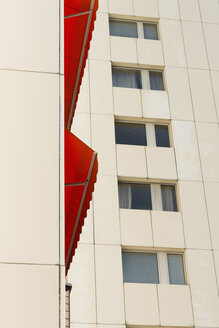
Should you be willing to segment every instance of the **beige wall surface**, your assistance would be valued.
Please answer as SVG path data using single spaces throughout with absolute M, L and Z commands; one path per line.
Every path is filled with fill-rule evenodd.
M 218 212 L 219 178 L 219 55 L 218 35 L 219 23 L 219 0 L 99 0 L 99 8 L 89 56 L 82 85 L 72 131 L 76 133 L 99 153 L 99 172 L 91 208 L 83 230 L 83 234 L 67 279 L 73 283 L 71 319 L 72 328 L 88 328 L 161 327 L 182 327 L 219 328 L 219 235 Z M 176 184 L 178 204 L 178 212 L 119 209 L 117 179 L 125 181 Z M 169 125 L 171 144 L 171 148 L 162 148 L 151 146 L 115 145 L 115 120 L 149 124 L 157 123 Z M 131 251 L 146 251 L 159 253 L 160 284 L 146 284 L 124 283 L 122 276 L 122 259 L 121 254 L 123 249 Z M 112 65 L 142 69 L 163 70 L 165 91 L 158 91 L 112 87 Z M 110 36 L 109 27 L 109 18 L 134 21 L 158 23 L 159 41 L 145 40 L 140 34 L 138 38 L 130 38 Z M 168 252 L 184 254 L 185 285 L 169 285 L 168 269 L 165 257 Z
M 0 279 L 1 283 L 0 304 L 0 327 L 9 328 L 24 328 L 28 327 L 37 328 L 64 328 L 64 288 L 65 280 L 64 257 L 64 243 L 63 190 L 63 162 L 63 147 L 60 141 L 63 137 L 63 131 L 59 129 L 63 122 L 63 60 L 60 56 L 60 49 L 63 41 L 59 38 L 63 30 L 61 17 L 63 2 L 58 0 L 42 1 L 24 0 L 18 1 L 1 1 L 0 10 L 0 33 L 1 43 L 0 66 L 0 114 L 1 184 L 0 188 L 1 200 L 0 261 Z

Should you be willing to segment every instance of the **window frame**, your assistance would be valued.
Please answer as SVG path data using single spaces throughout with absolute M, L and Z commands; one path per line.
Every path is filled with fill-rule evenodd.
M 116 37 L 129 38 L 129 37 L 123 36 L 115 36 L 110 34 L 110 23 L 111 21 L 124 22 L 136 23 L 137 27 L 137 38 L 135 39 L 140 39 L 152 41 L 159 41 L 161 40 L 160 33 L 159 21 L 145 20 L 147 21 L 139 20 L 134 20 L 125 18 L 121 18 L 112 16 L 109 16 L 109 36 Z M 155 25 L 157 30 L 157 39 L 149 39 L 144 37 L 144 24 L 146 24 Z M 130 37 L 130 38 L 134 38 L 132 37 Z
M 112 76 L 113 74 L 113 69 L 129 70 L 140 71 L 141 80 L 141 84 L 142 88 L 132 88 L 130 89 L 142 90 L 146 90 L 158 92 L 166 91 L 166 84 L 164 72 L 164 69 L 153 69 L 147 68 L 149 69 L 144 68 L 132 67 L 121 66 L 113 65 L 112 63 Z M 163 90 L 161 90 L 151 89 L 150 82 L 150 72 L 157 72 L 162 74 Z M 113 76 L 112 78 L 112 87 L 115 88 L 125 88 L 127 87 L 114 86 L 113 83 Z M 127 89 L 129 89 L 128 87 Z
M 114 126 L 116 130 L 116 124 L 119 123 L 132 124 L 136 124 L 145 125 L 146 139 L 146 146 L 140 146 L 143 147 L 151 147 L 162 148 L 166 149 L 173 148 L 171 133 L 171 126 L 169 122 L 160 122 L 136 121 L 117 119 L 115 117 Z M 157 146 L 156 141 L 155 125 L 161 125 L 167 127 L 168 131 L 169 142 L 170 146 L 168 147 L 163 147 Z M 140 145 L 126 144 L 120 144 L 123 145 L 138 146 Z M 115 140 L 115 144 L 117 145 L 119 143 L 116 143 L 116 138 Z
M 176 213 L 180 212 L 180 205 L 179 201 L 177 183 L 162 181 L 154 183 L 155 182 L 147 181 L 137 181 L 123 180 L 118 178 L 118 203 L 119 201 L 119 184 L 124 184 L 131 185 L 135 184 L 150 185 L 151 199 L 151 203 L 152 209 L 143 209 L 123 208 L 118 207 L 120 208 L 118 209 L 138 210 L 145 211 L 157 211 Z M 164 211 L 163 208 L 163 203 L 162 198 L 161 187 L 162 185 L 171 186 L 173 186 L 175 190 L 176 210 L 177 211 Z
M 156 254 L 157 258 L 158 277 L 159 283 L 155 285 L 165 284 L 171 286 L 185 286 L 189 284 L 188 277 L 187 267 L 186 265 L 185 252 L 183 251 L 172 251 L 166 250 L 162 251 L 154 249 L 147 249 L 143 250 L 141 249 L 139 250 L 127 248 L 122 248 L 121 251 L 121 255 L 126 252 L 127 253 L 133 253 Z M 184 284 L 171 284 L 170 281 L 169 271 L 168 264 L 168 257 L 169 253 L 171 255 L 180 255 L 182 258 L 184 280 Z M 124 282 L 124 279 L 123 282 L 124 283 L 132 284 L 132 282 Z M 122 265 L 122 273 L 123 271 L 123 263 Z M 146 284 L 152 284 L 150 283 L 143 283 Z

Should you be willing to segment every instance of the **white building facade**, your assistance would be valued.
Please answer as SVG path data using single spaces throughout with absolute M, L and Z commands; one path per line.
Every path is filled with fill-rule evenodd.
M 0 35 L 1 43 L 0 66 L 0 87 L 1 139 L 0 143 L 1 155 L 1 218 L 0 241 L 0 327 L 5 328 L 56 328 L 65 327 L 65 269 L 64 246 L 64 208 L 63 204 L 64 176 L 64 158 L 63 154 L 64 132 L 64 69 L 62 52 L 63 48 L 63 2 L 58 0 L 20 0 L 16 1 L 1 1 L 0 8 Z
M 91 47 L 73 124 L 72 132 L 98 152 L 99 170 L 92 203 L 75 256 L 68 275 L 68 282 L 72 283 L 71 304 L 71 328 L 180 327 L 219 328 L 219 219 L 218 213 L 219 177 L 219 134 L 218 128 L 219 108 L 219 6 L 218 0 L 99 0 L 99 8 Z

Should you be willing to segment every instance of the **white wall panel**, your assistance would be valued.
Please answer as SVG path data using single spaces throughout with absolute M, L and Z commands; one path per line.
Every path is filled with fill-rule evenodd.
M 201 23 L 195 22 L 183 21 L 182 24 L 186 55 L 187 59 L 187 63 L 188 67 L 193 68 L 197 68 L 206 69 L 208 68 L 208 64 L 207 55 L 205 47 L 203 31 L 202 28 Z
M 7 69 L 24 70 L 57 73 L 59 72 L 59 1 L 50 0 L 46 1 L 42 0 L 37 1 L 31 0 L 20 0 L 19 2 L 15 1 L 11 2 L 5 1 L 1 3 L 0 32 L 1 45 L 0 62 L 0 68 Z
M 195 325 L 199 327 L 219 327 L 219 312 L 218 310 L 219 306 L 218 293 L 217 289 L 215 272 L 213 260 L 213 256 L 212 251 L 202 250 L 187 250 L 188 269 L 192 295 L 193 309 Z
M 194 112 L 195 120 L 203 122 L 217 122 L 216 110 L 215 106 L 213 93 L 210 75 L 208 70 L 203 70 L 189 69 L 189 76 L 191 88 L 192 97 Z
M 183 68 L 179 68 L 167 67 L 165 71 L 166 75 L 167 83 L 167 88 L 169 96 L 171 116 L 172 119 L 185 120 L 193 120 L 193 115 L 192 102 L 191 98 L 189 82 L 187 70 Z
M 181 202 L 181 206 L 183 218 L 184 229 L 185 235 L 186 247 L 191 248 L 211 249 L 211 245 L 206 207 L 203 186 L 202 182 L 193 182 L 179 181 L 179 191 Z
M 175 20 L 169 20 L 161 19 L 160 22 L 160 26 L 161 38 L 163 43 L 165 62 L 166 66 L 181 67 L 185 67 L 186 65 L 185 55 L 182 35 L 182 31 L 181 26 L 179 21 Z
M 218 166 L 219 160 L 219 132 L 218 125 L 216 124 L 201 123 L 197 123 L 197 128 L 198 140 L 200 151 L 201 162 L 203 173 L 203 177 L 205 181 L 219 182 L 219 164 Z
M 0 264 L 0 287 L 1 291 L 0 300 L 1 307 L 0 326 L 6 328 L 10 328 L 15 327 L 20 328 L 27 327 L 36 328 L 40 327 L 45 328 L 51 327 L 55 328 L 59 328 L 59 270 L 58 266 L 34 265 L 28 265 L 20 264 L 16 265 L 8 264 Z
M 1 213 L 4 218 L 0 232 L 2 247 L 1 261 L 7 262 L 38 263 L 58 263 L 59 259 L 59 80 L 58 75 L 9 71 L 1 71 L 0 78 L 0 130 L 1 142 L 0 146 L 2 159 L 0 164 L 1 170 Z M 48 235 L 51 239 L 48 245 Z
M 122 280 L 121 248 L 117 246 L 96 245 L 95 248 L 96 272 L 96 282 L 97 304 L 97 322 L 105 324 L 116 324 L 120 325 L 125 324 L 124 311 L 123 287 Z
M 178 121 L 172 121 L 173 138 L 176 156 L 177 171 L 179 179 L 192 180 L 202 180 L 201 173 L 200 162 L 199 158 L 197 141 L 196 136 L 195 127 L 192 122 Z
M 99 176 L 95 186 L 94 201 L 94 219 L 95 227 L 94 225 L 95 237 L 95 242 L 102 244 L 120 244 L 120 236 L 119 217 L 118 194 L 118 183 L 116 177 L 108 176 Z
M 80 244 L 77 248 L 72 262 L 68 274 L 68 281 L 70 281 L 72 285 L 72 288 L 70 300 L 71 322 L 80 323 L 96 323 L 96 312 L 95 289 L 95 283 L 94 260 L 94 246 L 90 245 Z

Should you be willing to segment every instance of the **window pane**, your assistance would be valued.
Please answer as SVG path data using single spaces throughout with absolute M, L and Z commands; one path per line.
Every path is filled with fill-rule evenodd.
M 152 209 L 151 200 L 151 194 L 150 185 L 136 184 L 123 183 L 119 183 L 118 188 L 119 186 L 119 207 L 122 208 L 131 209 L 150 210 Z
M 117 68 L 112 68 L 112 73 L 113 85 L 114 87 L 118 87 L 133 88 L 142 89 L 141 74 L 142 73 L 138 70 L 123 69 Z
M 170 147 L 169 136 L 168 130 L 168 126 L 160 125 L 155 125 L 156 144 L 159 147 Z
M 163 72 L 159 72 L 151 71 L 149 72 L 150 80 L 150 89 L 153 90 L 164 90 L 163 80 L 162 73 Z
M 131 191 L 132 197 L 131 208 L 133 209 L 152 210 L 151 195 L 150 185 L 135 184 L 131 184 Z
M 155 284 L 159 283 L 158 273 L 157 256 L 156 254 L 151 254 L 128 252 L 123 252 L 122 256 L 123 268 L 123 276 L 124 282 L 133 283 L 151 283 Z
M 158 40 L 157 25 L 155 24 L 148 24 L 144 23 L 143 25 L 144 33 L 144 37 L 145 39 L 149 39 Z
M 139 145 L 147 146 L 146 137 L 146 132 L 145 125 L 143 124 L 138 124 L 120 123 L 119 122 L 115 124 L 116 139 L 116 143 L 119 144 Z
M 176 198 L 175 191 L 175 187 L 173 186 L 161 185 L 162 198 L 163 208 L 164 211 L 177 211 Z
M 137 28 L 137 24 L 134 22 L 129 22 L 112 20 L 111 22 L 110 20 L 110 35 L 115 36 L 138 38 Z
M 132 198 L 131 193 L 131 185 L 127 183 L 126 184 L 122 183 L 119 183 L 118 187 L 119 189 L 119 207 L 122 208 L 131 209 Z
M 168 259 L 168 263 L 169 277 L 170 284 L 177 284 L 181 285 L 185 284 L 184 270 L 183 267 L 183 260 L 182 255 L 174 254 L 169 254 L 167 255 Z

